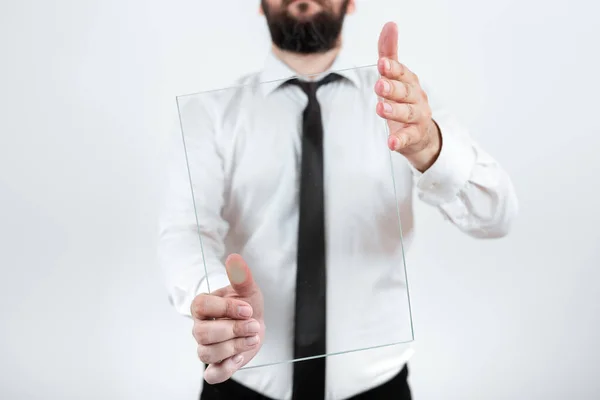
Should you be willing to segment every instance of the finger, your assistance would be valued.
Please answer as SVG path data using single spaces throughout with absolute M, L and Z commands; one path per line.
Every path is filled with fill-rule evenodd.
M 208 345 L 199 345 L 197 350 L 198 356 L 203 363 L 208 364 L 218 363 L 237 354 L 252 350 L 258 346 L 260 340 L 258 335 L 254 335 L 248 337 L 231 339 L 224 342 Z
M 416 84 L 419 82 L 416 74 L 403 64 L 397 61 L 387 58 L 383 58 L 379 60 L 378 67 L 379 71 L 382 76 L 387 78 L 391 80 L 396 80 L 409 83 Z
M 386 100 L 377 102 L 376 111 L 378 115 L 385 119 L 399 122 L 407 124 L 412 124 L 420 120 L 422 113 L 421 108 L 416 105 L 408 103 L 400 103 L 385 101 Z
M 384 26 L 380 34 L 378 44 L 378 52 L 380 58 L 388 58 L 394 60 L 398 60 L 398 28 L 396 24 L 392 22 L 387 22 Z
M 242 297 L 251 297 L 258 289 L 248 266 L 241 256 L 237 254 L 231 254 L 226 261 L 226 269 L 228 277 L 232 287 L 237 294 Z
M 380 78 L 375 85 L 375 93 L 382 98 L 389 100 L 393 102 L 410 103 L 415 104 L 420 100 L 419 91 L 410 83 L 387 79 L 385 78 Z
M 238 320 L 220 319 L 222 320 L 199 321 L 195 321 L 193 329 L 193 336 L 199 345 L 209 345 L 222 342 L 239 337 L 253 336 L 258 334 L 260 330 L 260 325 L 258 321 L 254 320 Z
M 388 138 L 388 147 L 393 151 L 397 151 L 402 152 L 402 150 L 406 149 L 410 146 L 415 145 L 419 140 L 420 136 L 418 127 L 415 125 L 409 125 L 407 124 L 402 127 L 391 132 Z
M 415 140 L 414 139 L 415 135 L 411 134 L 411 132 L 407 130 L 403 130 L 388 137 L 388 148 L 393 151 L 400 151 L 404 149 L 413 144 L 414 144 Z
M 216 384 L 221 383 L 227 380 L 243 365 L 244 359 L 243 354 L 238 354 L 219 363 L 211 364 L 207 367 L 204 374 L 204 378 L 207 383 L 212 384 Z
M 251 317 L 253 312 L 252 307 L 247 303 L 240 300 L 229 298 L 224 298 L 212 295 L 204 294 L 200 294 L 192 301 L 191 310 L 192 317 L 201 320 L 220 318 L 243 319 L 247 319 Z

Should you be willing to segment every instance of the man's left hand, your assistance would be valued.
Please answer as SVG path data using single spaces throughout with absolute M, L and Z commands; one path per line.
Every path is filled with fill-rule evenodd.
M 396 151 L 405 156 L 417 170 L 424 172 L 434 163 L 440 152 L 442 143 L 439 128 L 432 118 L 432 114 L 428 100 L 427 95 L 421 87 L 417 76 L 398 60 L 398 28 L 396 24 L 390 22 L 385 25 L 380 35 L 378 46 L 379 52 L 379 58 L 378 67 L 381 77 L 375 85 L 375 92 L 380 98 L 376 110 L 377 114 L 387 120 L 390 133 L 388 140 L 388 146 L 392 151 Z

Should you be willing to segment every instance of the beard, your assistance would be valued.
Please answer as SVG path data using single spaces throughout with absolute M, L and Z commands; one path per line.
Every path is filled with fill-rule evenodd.
M 327 8 L 324 0 L 320 3 L 324 9 L 309 18 L 301 20 L 291 15 L 286 9 L 292 0 L 284 0 L 280 10 L 271 10 L 265 0 L 261 0 L 262 5 L 273 44 L 281 50 L 304 54 L 310 54 L 326 52 L 336 47 L 342 30 L 345 15 L 349 4 L 349 0 L 344 0 L 340 10 L 336 13 L 331 7 Z

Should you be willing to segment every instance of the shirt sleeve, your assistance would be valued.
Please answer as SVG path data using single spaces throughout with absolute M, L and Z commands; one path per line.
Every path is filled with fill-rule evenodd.
M 446 219 L 450 221 L 462 231 L 474 237 L 483 238 L 495 238 L 504 236 L 509 232 L 511 224 L 518 212 L 518 202 L 514 187 L 507 173 L 494 158 L 480 147 L 454 117 L 435 102 L 430 100 L 433 118 L 440 128 L 442 140 L 441 152 L 433 165 L 423 173 L 412 167 L 412 171 L 415 178 L 418 197 L 423 201 L 439 209 Z
M 224 237 L 229 226 L 221 216 L 223 201 L 224 183 L 223 160 L 217 148 L 215 133 L 215 120 L 208 105 L 192 98 L 186 101 L 178 100 L 181 132 L 174 136 L 172 150 L 169 155 L 167 178 L 163 207 L 160 215 L 158 249 L 159 262 L 164 273 L 170 302 L 180 314 L 191 317 L 190 307 L 193 300 L 198 294 L 216 290 L 229 284 L 223 263 L 224 249 Z

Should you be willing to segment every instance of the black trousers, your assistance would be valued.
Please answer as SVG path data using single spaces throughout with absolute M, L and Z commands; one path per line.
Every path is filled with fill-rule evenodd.
M 411 393 L 408 383 L 408 369 L 406 366 L 396 376 L 389 381 L 368 391 L 355 396 L 348 400 L 412 400 Z M 222 383 L 214 385 L 210 385 L 205 382 L 200 396 L 200 400 L 274 400 L 257 393 L 231 379 Z M 308 400 L 322 400 L 320 399 L 305 399 Z

